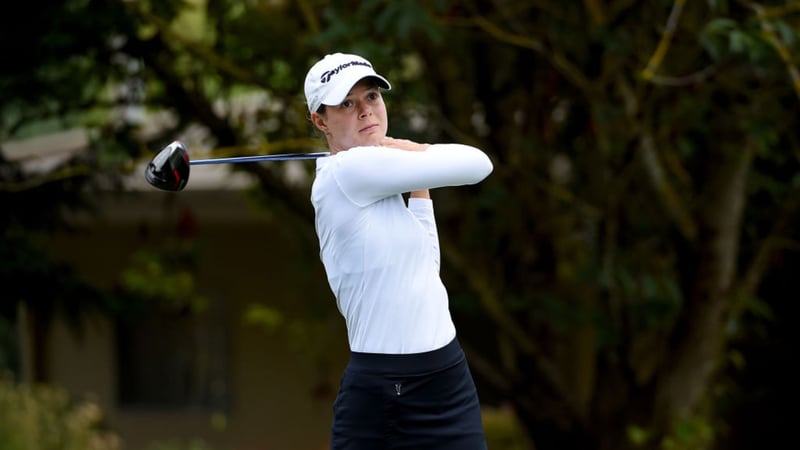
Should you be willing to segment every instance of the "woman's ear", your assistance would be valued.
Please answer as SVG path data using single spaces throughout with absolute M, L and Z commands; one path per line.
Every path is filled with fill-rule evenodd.
M 315 112 L 311 114 L 311 120 L 315 127 L 325 134 L 328 132 L 328 128 L 326 124 L 325 119 L 321 114 Z

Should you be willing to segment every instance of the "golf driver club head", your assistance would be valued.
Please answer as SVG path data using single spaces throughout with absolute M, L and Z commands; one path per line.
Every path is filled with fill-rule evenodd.
M 185 146 L 180 141 L 174 141 L 159 152 L 147 166 L 145 172 L 145 178 L 151 185 L 161 190 L 174 191 L 179 191 L 183 189 L 188 182 L 190 170 L 190 160 Z

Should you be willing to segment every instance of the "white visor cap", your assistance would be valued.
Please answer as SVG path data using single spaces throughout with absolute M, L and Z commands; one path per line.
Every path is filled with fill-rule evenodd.
M 339 105 L 346 97 L 354 85 L 364 78 L 370 77 L 375 78 L 379 86 L 388 90 L 392 89 L 390 83 L 383 77 L 375 72 L 370 62 L 362 57 L 351 54 L 335 53 L 326 56 L 311 67 L 307 74 L 305 82 L 305 95 L 308 107 L 310 113 L 316 112 L 322 104 L 332 106 Z

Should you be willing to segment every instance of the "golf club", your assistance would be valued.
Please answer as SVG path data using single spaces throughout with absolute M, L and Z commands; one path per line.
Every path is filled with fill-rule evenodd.
M 265 155 L 253 156 L 220 158 L 197 160 L 190 161 L 185 145 L 179 141 L 174 141 L 159 152 L 145 168 L 145 178 L 153 186 L 159 189 L 170 191 L 181 191 L 188 182 L 190 171 L 190 165 L 255 162 L 315 159 L 320 157 L 329 156 L 328 152 Z

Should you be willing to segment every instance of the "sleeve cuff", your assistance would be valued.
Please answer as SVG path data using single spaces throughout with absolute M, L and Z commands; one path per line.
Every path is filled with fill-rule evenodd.
M 424 211 L 428 211 L 433 209 L 432 199 L 418 198 L 408 198 L 408 208 L 412 210 Z

